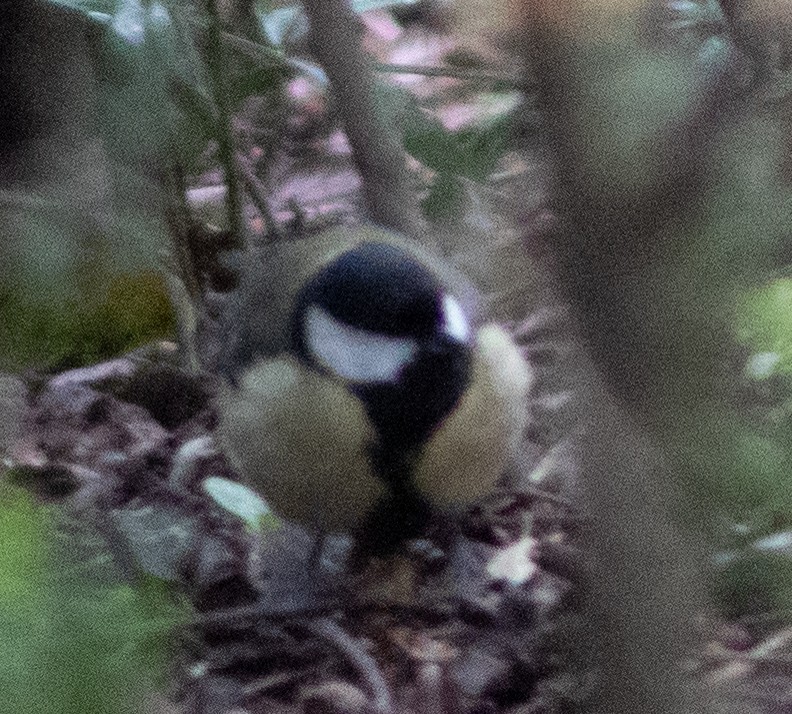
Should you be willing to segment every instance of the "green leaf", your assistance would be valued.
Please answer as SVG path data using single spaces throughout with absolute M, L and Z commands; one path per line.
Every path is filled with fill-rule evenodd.
M 765 285 L 750 291 L 743 296 L 738 307 L 736 325 L 738 339 L 758 353 L 773 354 L 777 356 L 772 369 L 774 373 L 792 374 L 792 278 L 779 278 Z
M 244 485 L 222 477 L 210 476 L 203 480 L 202 488 L 216 503 L 245 522 L 250 530 L 257 532 L 277 527 L 278 521 L 267 504 L 256 492 Z
M 440 121 L 420 107 L 409 92 L 399 87 L 385 83 L 377 83 L 376 88 L 376 99 L 379 111 L 399 128 L 406 151 L 427 167 L 439 173 L 455 175 L 482 182 L 492 171 L 506 149 L 511 136 L 512 118 L 503 114 L 480 126 L 462 129 L 455 132 L 447 130 Z
M 451 174 L 441 172 L 433 182 L 430 188 L 429 194 L 422 203 L 422 210 L 425 216 L 432 222 L 441 222 L 459 213 L 465 199 L 464 190 L 458 178 Z
M 296 42 L 307 37 L 308 29 L 308 20 L 300 5 L 289 5 L 266 12 L 259 12 L 259 19 L 263 32 L 273 45 L 280 46 L 284 44 Z
M 63 552 L 56 556 L 49 510 L 34 505 L 27 493 L 0 484 L 0 536 L 4 545 L 0 552 L 0 626 L 4 645 L 0 653 L 0 688 L 3 698 L 3 711 L 12 714 L 94 714 L 146 712 L 145 695 L 153 690 L 153 681 L 165 674 L 174 646 L 174 628 L 186 623 L 190 611 L 153 578 L 134 589 L 126 585 L 94 584 L 65 573 Z
M 245 100 L 251 97 L 268 95 L 278 92 L 287 74 L 283 67 L 274 66 L 265 71 L 259 64 L 246 60 L 239 60 L 234 70 L 227 79 L 228 100 L 232 110 L 236 110 Z
M 792 559 L 760 553 L 746 552 L 730 558 L 723 568 L 716 570 L 712 577 L 712 593 L 721 613 L 730 619 L 748 615 L 752 615 L 788 609 L 788 604 L 792 595 Z

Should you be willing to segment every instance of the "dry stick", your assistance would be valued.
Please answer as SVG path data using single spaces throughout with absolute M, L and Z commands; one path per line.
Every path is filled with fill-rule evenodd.
M 294 607 L 287 606 L 275 608 L 261 602 L 256 602 L 246 605 L 227 607 L 198 615 L 195 620 L 196 624 L 205 627 L 241 627 L 265 619 L 273 623 L 280 623 L 313 617 L 320 617 L 332 610 L 338 608 L 340 604 L 336 598 L 328 598 L 311 606 L 301 605 Z
M 329 618 L 325 617 L 311 622 L 307 625 L 307 629 L 329 642 L 340 651 L 366 684 L 374 700 L 374 709 L 377 714 L 390 714 L 393 710 L 393 703 L 389 688 L 375 660 L 364 650 L 362 646 L 335 622 Z
M 495 70 L 490 71 L 463 67 L 384 63 L 379 62 L 372 65 L 375 72 L 398 74 L 412 74 L 430 77 L 445 77 L 472 82 L 481 82 L 495 84 L 505 84 L 529 90 L 533 83 L 531 79 L 517 74 L 507 69 L 501 75 Z M 286 56 L 283 52 L 226 31 L 221 34 L 223 41 L 237 52 L 255 62 L 264 69 L 279 67 L 304 74 L 307 65 L 299 60 Z
M 360 45 L 361 25 L 344 0 L 304 0 L 304 6 L 311 25 L 311 42 L 314 55 L 324 67 L 336 96 L 348 139 L 352 148 L 354 161 L 362 179 L 364 194 L 369 215 L 374 221 L 413 236 L 420 235 L 422 226 L 415 193 L 406 163 L 406 156 L 400 144 L 397 130 L 388 123 L 376 105 L 372 64 L 362 51 Z
M 240 152 L 236 152 L 236 159 L 237 166 L 250 197 L 259 212 L 266 227 L 268 235 L 268 240 L 277 240 L 280 236 L 278 225 L 270 208 L 264 187 L 259 179 L 256 175 L 251 163 L 245 155 Z
M 376 63 L 375 68 L 378 72 L 398 74 L 409 74 L 430 77 L 437 77 L 457 79 L 472 82 L 481 82 L 491 84 L 506 84 L 525 89 L 530 89 L 531 81 L 527 78 L 507 70 L 502 75 L 497 72 L 450 66 L 437 66 L 408 64 Z

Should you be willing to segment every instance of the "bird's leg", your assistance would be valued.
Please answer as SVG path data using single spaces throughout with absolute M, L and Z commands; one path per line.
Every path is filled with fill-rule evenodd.
M 363 593 L 364 599 L 405 605 L 414 599 L 419 577 L 424 570 L 423 563 L 417 565 L 415 556 L 405 547 L 408 542 L 423 535 L 433 519 L 434 509 L 413 484 L 412 473 L 417 453 L 378 448 L 372 450 L 372 463 L 374 470 L 387 487 L 387 493 L 370 513 L 356 534 L 355 545 L 349 563 L 349 573 L 356 581 L 357 593 Z
M 418 454 L 412 450 L 398 450 L 378 445 L 372 448 L 371 456 L 373 470 L 386 487 L 387 493 L 374 508 L 357 532 L 356 549 L 360 557 L 369 556 L 387 557 L 394 554 L 408 541 L 421 535 L 430 521 L 432 508 L 415 486 L 412 477 L 414 465 Z

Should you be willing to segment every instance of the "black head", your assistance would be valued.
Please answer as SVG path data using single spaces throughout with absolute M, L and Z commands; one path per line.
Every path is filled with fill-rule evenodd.
M 325 267 L 311 280 L 302 293 L 301 302 L 305 305 L 312 303 L 318 305 L 338 321 L 354 328 L 388 336 L 422 338 L 431 335 L 440 317 L 442 288 L 436 277 L 403 249 L 384 243 L 366 243 L 344 253 Z
M 298 300 L 293 323 L 293 342 L 297 353 L 316 368 L 346 381 L 349 389 L 361 398 L 379 435 L 381 447 L 389 454 L 402 452 L 420 445 L 456 404 L 467 387 L 470 368 L 470 329 L 461 308 L 436 275 L 408 252 L 391 244 L 370 242 L 362 244 L 344 253 L 320 270 L 305 286 Z

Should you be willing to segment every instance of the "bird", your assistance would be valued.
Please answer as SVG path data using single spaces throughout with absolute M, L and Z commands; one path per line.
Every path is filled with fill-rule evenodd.
M 527 420 L 527 399 L 532 379 L 530 368 L 505 328 L 482 320 L 475 287 L 430 249 L 377 225 L 329 227 L 307 237 L 276 241 L 266 246 L 246 270 L 228 317 L 220 368 L 222 379 L 217 401 L 220 440 L 234 467 L 265 497 L 275 514 L 319 532 L 352 534 L 367 556 L 387 556 L 425 531 L 434 514 L 466 506 L 490 491 L 518 450 Z

